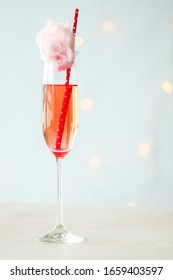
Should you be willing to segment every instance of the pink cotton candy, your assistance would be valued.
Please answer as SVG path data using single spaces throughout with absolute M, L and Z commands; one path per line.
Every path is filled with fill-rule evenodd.
M 57 23 L 57 22 L 53 20 L 49 20 L 46 25 L 37 35 L 36 41 L 40 49 L 40 53 L 41 57 L 45 62 L 49 64 L 53 64 L 54 70 L 55 71 L 61 71 L 66 69 L 67 68 L 71 68 L 75 58 L 75 53 L 74 46 L 75 38 L 73 34 L 67 24 L 61 23 Z

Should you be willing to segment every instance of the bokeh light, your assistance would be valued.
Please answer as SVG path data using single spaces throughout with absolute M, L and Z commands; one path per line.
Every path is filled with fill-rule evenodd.
M 84 40 L 83 37 L 78 37 L 78 35 L 75 39 L 75 45 L 78 47 L 82 46 L 84 44 Z
M 114 22 L 108 21 L 106 21 L 102 23 L 102 29 L 106 31 L 112 31 L 115 27 L 116 26 L 112 23 Z
M 101 162 L 102 162 L 101 158 L 97 156 L 92 156 L 91 158 L 90 156 L 89 162 L 89 166 L 92 168 L 99 168 L 101 166 Z
M 85 111 L 90 111 L 93 107 L 93 103 L 92 99 L 88 98 L 83 98 L 80 102 L 80 108 Z
M 165 81 L 164 83 L 163 81 L 162 88 L 162 89 L 164 92 L 169 94 L 170 93 L 173 91 L 173 87 L 172 83 L 171 83 L 167 81 Z
M 150 151 L 150 145 L 148 143 L 142 142 L 144 143 L 140 143 L 138 147 L 138 153 L 143 156 L 146 155 L 148 155 Z

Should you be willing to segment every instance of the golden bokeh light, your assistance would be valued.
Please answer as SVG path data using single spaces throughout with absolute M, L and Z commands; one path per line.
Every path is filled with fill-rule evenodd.
M 115 27 L 114 23 L 110 21 L 106 21 L 102 23 L 102 29 L 106 31 L 112 31 Z
M 80 108 L 85 111 L 90 111 L 93 107 L 93 103 L 92 99 L 88 98 L 83 98 L 80 103 Z
M 162 88 L 162 89 L 164 92 L 169 94 L 170 93 L 173 91 L 173 87 L 172 83 L 171 83 L 167 81 L 165 81 L 164 83 L 163 81 Z
M 101 162 L 102 162 L 100 157 L 96 156 L 92 156 L 91 158 L 90 156 L 89 162 L 89 166 L 92 168 L 99 168 L 101 166 Z
M 78 35 L 75 39 L 75 45 L 78 47 L 82 46 L 84 43 L 84 39 L 82 37 L 78 37 Z
M 138 147 L 138 153 L 143 156 L 144 155 L 148 155 L 150 151 L 150 145 L 148 143 L 142 142 L 144 143 L 140 143 Z

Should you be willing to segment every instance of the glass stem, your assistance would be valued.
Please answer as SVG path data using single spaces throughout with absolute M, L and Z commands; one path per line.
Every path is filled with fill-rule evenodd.
M 56 221 L 56 225 L 61 227 L 62 225 L 63 227 L 63 215 L 62 198 L 62 192 L 63 176 L 63 161 L 65 161 L 61 158 L 60 158 L 56 160 L 57 162 L 57 212 Z

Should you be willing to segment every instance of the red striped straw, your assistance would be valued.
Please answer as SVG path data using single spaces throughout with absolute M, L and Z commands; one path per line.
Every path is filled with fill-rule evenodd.
M 69 86 L 70 77 L 71 69 L 72 68 L 67 68 L 66 71 L 66 75 L 65 90 L 64 97 L 61 108 L 60 117 L 58 123 L 57 137 L 56 138 L 55 149 L 56 149 L 60 150 L 63 134 L 65 123 L 69 103 L 72 89 L 72 86 Z M 77 24 L 79 9 L 75 8 L 73 23 L 72 32 L 75 37 L 76 32 Z

